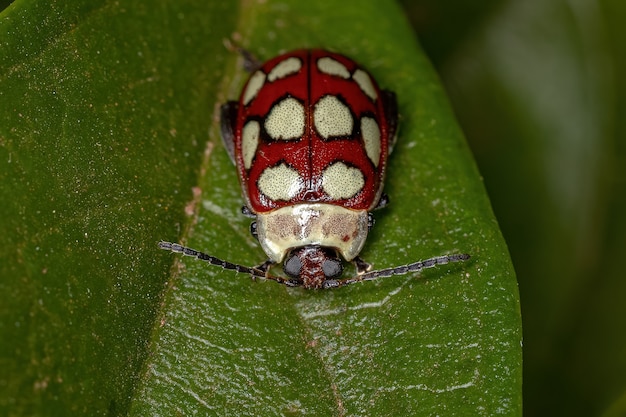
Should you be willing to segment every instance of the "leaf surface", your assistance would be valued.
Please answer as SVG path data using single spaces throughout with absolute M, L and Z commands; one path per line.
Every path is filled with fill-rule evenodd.
M 2 404 L 16 415 L 85 412 L 92 414 L 171 415 L 209 414 L 214 415 L 469 415 L 521 415 L 521 332 L 515 275 L 477 170 L 437 79 L 395 4 L 371 1 L 352 4 L 290 2 L 228 3 L 159 2 L 149 7 L 136 3 L 78 2 L 49 8 L 20 0 L 3 12 L 0 27 L 7 44 L 2 53 L 0 91 L 3 95 L 0 158 L 10 162 L 2 167 L 2 232 L 2 330 L 14 343 L 1 342 L 2 360 L 9 365 L 8 377 L 2 377 Z M 157 250 L 159 239 L 178 241 L 233 262 L 254 266 L 265 258 L 248 231 L 249 220 L 238 214 L 242 201 L 235 171 L 218 137 L 217 105 L 237 97 L 246 77 L 240 58 L 224 49 L 222 39 L 231 36 L 263 60 L 293 48 L 324 47 L 349 55 L 369 69 L 383 88 L 397 91 L 401 116 L 399 138 L 390 162 L 386 186 L 392 204 L 375 213 L 377 222 L 361 255 L 378 269 L 449 253 L 470 252 L 471 261 L 331 291 L 305 291 L 260 281 Z M 32 40 L 20 42 L 17 33 Z

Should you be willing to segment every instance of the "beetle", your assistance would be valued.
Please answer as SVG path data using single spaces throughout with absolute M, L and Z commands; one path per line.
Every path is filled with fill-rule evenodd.
M 388 200 L 382 189 L 389 156 L 395 141 L 398 115 L 395 93 L 379 88 L 373 77 L 360 65 L 343 55 L 320 49 L 301 49 L 282 54 L 254 68 L 237 101 L 230 101 L 221 106 L 221 132 L 224 145 L 237 170 L 245 204 L 242 213 L 254 218 L 250 230 L 269 258 L 265 263 L 256 267 L 248 267 L 232 263 L 175 243 L 159 242 L 159 248 L 195 257 L 221 267 L 269 279 L 291 286 L 302 286 L 308 289 L 333 288 L 376 278 L 404 274 L 433 266 L 469 259 L 467 254 L 446 255 L 406 265 L 375 271 L 358 256 L 374 222 L 371 211 L 386 205 Z M 354 262 L 358 276 L 342 279 L 344 261 Z M 288 278 L 271 275 L 269 269 L 271 265 L 281 263 Z

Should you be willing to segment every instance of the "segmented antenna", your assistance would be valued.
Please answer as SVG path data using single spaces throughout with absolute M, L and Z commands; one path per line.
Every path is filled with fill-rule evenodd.
M 402 275 L 412 272 L 416 272 L 439 265 L 443 265 L 452 262 L 464 261 L 469 259 L 471 255 L 465 254 L 454 254 L 436 257 L 400 266 L 367 272 L 355 277 L 337 280 L 329 280 L 325 281 L 322 288 L 325 289 L 337 288 L 364 281 L 369 281 L 381 278 Z M 261 278 L 275 281 L 282 284 L 293 287 L 300 286 L 303 284 L 295 279 L 285 278 L 271 275 L 258 267 L 249 267 L 242 265 L 229 262 L 185 246 L 175 243 L 163 241 L 157 243 L 160 249 L 166 250 L 192 257 L 227 270 L 232 270 L 237 272 L 250 274 L 254 278 Z
M 328 280 L 323 283 L 323 288 L 336 288 L 364 281 L 374 280 L 379 278 L 403 275 L 412 272 L 416 272 L 439 265 L 443 265 L 452 262 L 464 261 L 469 259 L 471 255 L 465 254 L 455 254 L 436 257 L 425 260 L 412 263 L 406 265 L 367 272 L 355 277 L 339 280 Z
M 219 266 L 227 270 L 232 270 L 252 275 L 253 277 L 266 278 L 266 273 L 262 270 L 228 262 L 210 255 L 176 243 L 162 241 L 158 243 L 159 249 L 168 250 L 172 252 L 181 254 L 199 259 L 213 265 Z

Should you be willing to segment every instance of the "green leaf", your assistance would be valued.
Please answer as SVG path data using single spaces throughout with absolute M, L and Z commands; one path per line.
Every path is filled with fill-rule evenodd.
M 198 172 L 207 135 L 206 115 L 215 101 L 216 87 L 214 80 L 223 70 L 223 48 L 216 38 L 227 36 L 233 23 L 234 10 L 218 3 L 208 6 L 185 2 L 160 2 L 156 8 L 135 2 L 121 5 L 113 2 L 87 0 L 66 2 L 17 1 L 0 14 L 0 238 L 0 415 L 114 415 L 126 413 L 147 354 L 147 343 L 161 299 L 170 259 L 154 246 L 158 239 L 176 228 Z
M 287 2 L 222 3 L 162 2 L 152 5 L 94 2 L 42 5 L 20 0 L 3 12 L 0 30 L 4 45 L 0 52 L 0 150 L 1 208 L 1 348 L 0 407 L 13 415 L 63 415 L 68 413 L 130 415 L 299 415 L 469 415 L 521 415 L 521 333 L 516 282 L 510 261 L 477 171 L 436 78 L 396 4 L 371 1 L 354 4 Z M 246 77 L 239 57 L 225 50 L 221 42 L 231 36 L 262 59 L 288 49 L 319 46 L 339 51 L 366 65 L 382 86 L 398 93 L 401 122 L 398 142 L 390 161 L 386 189 L 392 204 L 375 214 L 377 222 L 361 255 L 379 269 L 447 253 L 470 252 L 471 261 L 330 291 L 306 291 L 264 282 L 157 250 L 158 240 L 181 240 L 213 255 L 250 266 L 264 261 L 264 255 L 248 232 L 249 220 L 238 214 L 242 201 L 236 175 L 218 136 L 217 104 L 236 97 Z

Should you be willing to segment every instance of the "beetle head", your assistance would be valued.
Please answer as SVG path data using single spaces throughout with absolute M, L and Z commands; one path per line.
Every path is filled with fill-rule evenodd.
M 308 289 L 317 289 L 322 288 L 325 281 L 337 278 L 343 273 L 343 266 L 342 261 L 335 250 L 329 248 L 317 246 L 304 246 L 291 250 L 283 264 L 283 269 L 286 274 L 300 282 L 302 286 Z

